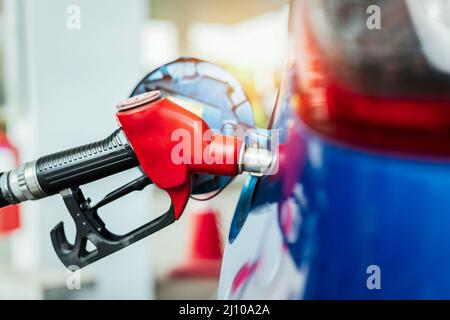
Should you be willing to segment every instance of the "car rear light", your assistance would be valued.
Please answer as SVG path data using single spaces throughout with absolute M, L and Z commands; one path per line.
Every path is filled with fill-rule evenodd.
M 421 28 L 410 19 L 412 10 L 409 1 L 391 1 L 380 4 L 382 15 L 381 29 L 370 30 L 366 24 L 367 14 L 366 9 L 374 1 L 304 1 L 293 6 L 294 14 L 298 16 L 292 20 L 296 71 L 295 75 L 298 97 L 298 112 L 304 122 L 321 133 L 335 139 L 363 147 L 392 151 L 396 153 L 416 153 L 441 156 L 450 156 L 450 74 L 441 66 L 430 58 L 430 47 L 423 38 L 419 39 L 416 32 Z M 421 26 L 426 20 L 420 19 Z M 434 44 L 437 39 L 430 39 Z

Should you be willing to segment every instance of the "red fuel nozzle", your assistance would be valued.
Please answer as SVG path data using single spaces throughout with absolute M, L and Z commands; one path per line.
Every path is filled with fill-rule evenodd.
M 236 137 L 213 134 L 207 124 L 199 117 L 166 98 L 161 98 L 158 92 L 150 92 L 143 95 L 135 97 L 120 106 L 116 117 L 135 152 L 142 168 L 146 175 L 159 187 L 166 190 L 171 198 L 176 220 L 182 214 L 191 192 L 191 175 L 197 173 L 227 176 L 234 176 L 240 174 L 239 155 L 241 151 L 241 141 Z

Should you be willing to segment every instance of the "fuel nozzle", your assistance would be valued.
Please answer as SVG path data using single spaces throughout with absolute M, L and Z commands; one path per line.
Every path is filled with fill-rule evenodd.
M 275 173 L 277 168 L 277 159 L 278 139 L 277 135 L 268 130 L 258 129 L 256 128 L 246 129 L 246 133 L 241 148 L 239 162 L 240 168 L 240 172 L 247 172 L 253 175 L 257 176 L 270 175 Z
M 76 235 L 73 243 L 67 240 L 62 221 L 51 232 L 52 244 L 58 256 L 66 266 L 74 265 L 83 267 L 107 256 L 167 226 L 180 218 L 192 191 L 192 178 L 198 174 L 233 177 L 243 172 L 259 175 L 269 174 L 276 163 L 273 148 L 267 132 L 263 130 L 251 129 L 246 130 L 244 135 L 222 134 L 212 131 L 203 119 L 167 98 L 162 96 L 159 91 L 151 91 L 128 99 L 118 106 L 117 118 L 121 127 L 103 140 L 42 157 L 37 160 L 23 164 L 16 169 L 0 174 L 0 207 L 29 200 L 35 200 L 60 193 L 76 227 Z M 171 200 L 170 208 L 164 214 L 142 226 L 123 235 L 117 235 L 108 230 L 106 225 L 96 211 L 123 196 L 135 191 L 139 191 L 152 183 L 167 192 Z M 94 204 L 83 193 L 80 186 L 140 165 L 144 175 L 107 194 L 103 199 Z M 92 252 L 85 249 L 88 240 L 97 248 Z
M 270 137 L 268 131 L 255 129 L 239 130 L 239 134 L 228 134 L 224 135 L 213 132 L 202 118 L 155 91 L 131 98 L 118 107 L 117 118 L 135 153 L 144 172 L 159 187 L 166 190 L 171 198 L 175 208 L 176 220 L 181 214 L 191 193 L 191 176 L 200 173 L 222 176 L 235 176 L 243 172 L 249 172 L 256 175 L 269 174 L 273 169 L 276 162 Z

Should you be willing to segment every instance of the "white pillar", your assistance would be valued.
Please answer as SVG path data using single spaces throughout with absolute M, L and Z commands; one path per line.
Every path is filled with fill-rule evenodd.
M 33 160 L 42 155 L 105 138 L 117 127 L 114 115 L 114 105 L 129 95 L 131 91 L 145 73 L 139 64 L 142 26 L 148 14 L 147 0 L 124 1 L 120 0 L 5 0 L 5 10 L 7 110 L 10 135 L 19 147 L 23 161 Z M 24 204 L 23 229 L 14 236 L 13 259 L 16 268 L 36 273 L 36 278 L 44 270 L 52 270 L 65 275 L 65 271 L 52 248 L 49 232 L 62 219 L 70 237 L 74 235 L 74 227 L 60 197 L 54 196 L 37 202 Z M 92 275 L 95 280 L 95 287 L 83 289 L 76 293 L 77 297 L 90 298 L 151 298 L 153 294 L 153 281 L 149 255 L 149 244 L 145 240 L 81 270 Z M 142 191 L 105 208 L 103 217 L 114 230 L 127 231 L 127 227 L 136 226 L 149 219 L 149 194 Z M 111 190 L 130 180 L 130 174 L 125 173 L 85 187 L 84 193 L 97 200 Z M 68 19 L 73 19 L 78 7 L 80 11 L 80 28 L 70 29 L 67 25 Z M 73 20 L 68 24 L 73 27 Z

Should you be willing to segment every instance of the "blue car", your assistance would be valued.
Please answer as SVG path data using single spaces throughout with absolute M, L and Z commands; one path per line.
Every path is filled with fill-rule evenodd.
M 450 299 L 450 83 L 450 5 L 448 1 L 403 0 L 389 1 L 314 0 L 292 2 L 290 11 L 291 56 L 268 129 L 279 129 L 280 141 L 277 174 L 260 177 L 249 176 L 236 209 L 225 248 L 219 290 L 220 299 Z

